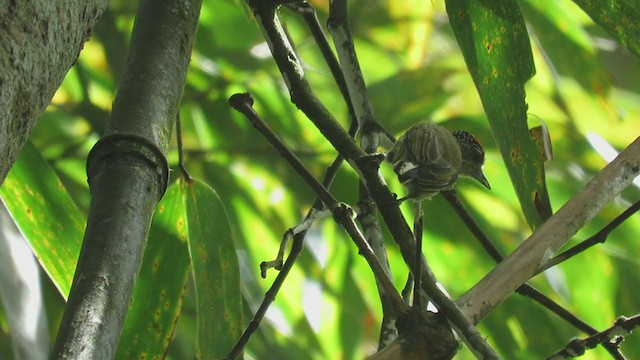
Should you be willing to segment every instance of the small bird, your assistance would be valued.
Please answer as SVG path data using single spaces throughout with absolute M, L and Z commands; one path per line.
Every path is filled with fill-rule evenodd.
M 451 189 L 459 176 L 467 176 L 475 179 L 486 187 L 490 189 L 489 183 L 483 173 L 484 153 L 482 146 L 474 136 L 464 131 L 457 130 L 452 132 L 442 126 L 429 122 L 421 122 L 410 127 L 396 142 L 392 148 L 387 154 L 386 160 L 392 163 L 399 180 L 408 190 L 407 195 L 399 201 L 410 200 L 418 201 L 429 198 L 442 191 Z

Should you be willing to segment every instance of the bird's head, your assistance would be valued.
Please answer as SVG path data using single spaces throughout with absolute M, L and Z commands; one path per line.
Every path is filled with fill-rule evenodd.
M 457 141 L 461 151 L 462 163 L 459 172 L 460 175 L 470 177 L 475 179 L 489 189 L 491 189 L 490 185 L 483 172 L 483 168 L 485 157 L 484 151 L 481 144 L 474 136 L 467 132 L 458 130 L 451 132 Z

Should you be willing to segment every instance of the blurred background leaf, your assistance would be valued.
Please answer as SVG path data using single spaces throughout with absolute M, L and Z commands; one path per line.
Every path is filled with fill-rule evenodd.
M 287 91 L 258 28 L 242 1 L 215 0 L 205 2 L 181 109 L 187 165 L 194 176 L 215 189 L 228 213 L 237 244 L 245 326 L 276 274 L 269 271 L 266 281 L 259 277 L 259 262 L 275 258 L 283 232 L 301 220 L 315 196 L 242 116 L 228 109 L 227 98 L 237 91 L 251 91 L 256 101 L 255 107 L 319 178 L 336 153 L 306 118 L 290 103 Z M 448 128 L 469 130 L 479 138 L 487 154 L 485 170 L 492 187 L 490 192 L 463 178 L 456 187 L 472 214 L 504 254 L 512 250 L 531 234 L 477 92 L 447 17 L 444 1 L 354 1 L 349 2 L 356 47 L 379 121 L 397 136 L 413 123 L 428 117 Z M 621 151 L 640 134 L 640 62 L 573 2 L 564 0 L 542 6 L 535 1 L 518 0 L 530 38 L 536 74 L 525 86 L 529 125 L 547 124 L 554 150 L 554 159 L 545 164 L 547 186 L 553 211 L 558 209 L 607 163 L 611 151 Z M 328 219 L 311 228 L 306 247 L 262 325 L 247 347 L 246 359 L 360 359 L 376 351 L 381 312 L 372 274 L 343 231 Z M 52 166 L 83 214 L 89 203 L 85 169 L 86 154 L 99 137 L 113 99 L 135 13 L 135 3 L 119 0 L 113 2 L 31 137 L 34 144 Z M 531 283 L 600 330 L 611 325 L 617 316 L 637 314 L 640 308 L 640 242 L 640 217 L 634 216 L 612 233 L 607 242 L 534 279 Z M 436 275 L 454 298 L 459 297 L 494 266 L 443 199 L 437 197 L 425 204 L 425 251 Z M 514 295 L 480 324 L 480 330 L 505 359 L 537 359 L 549 356 L 573 337 L 583 335 L 527 299 Z M 308 80 L 337 118 L 346 126 L 349 114 L 302 20 L 286 9 L 279 10 L 304 65 Z M 192 281 L 188 283 L 180 318 L 166 358 L 193 359 L 196 334 L 196 304 Z M 606 208 L 571 241 L 570 245 L 595 233 L 640 196 L 637 182 Z M 356 200 L 357 178 L 349 168 L 342 169 L 331 190 L 339 200 L 353 204 Z M 52 337 L 59 322 L 61 299 L 50 283 L 43 284 Z M 407 270 L 393 243 L 389 242 L 390 262 L 397 287 L 404 285 Z M 628 358 L 640 358 L 640 336 L 636 331 L 621 346 Z M 10 332 L 0 311 L 0 357 L 9 359 L 7 338 Z M 389 166 L 381 168 L 393 192 L 405 194 Z M 322 24 L 326 23 L 328 2 L 313 0 Z M 599 348 L 584 355 L 583 359 L 608 358 Z M 464 348 L 455 358 L 474 359 L 472 354 Z M 173 149 L 169 161 L 175 165 L 178 157 Z

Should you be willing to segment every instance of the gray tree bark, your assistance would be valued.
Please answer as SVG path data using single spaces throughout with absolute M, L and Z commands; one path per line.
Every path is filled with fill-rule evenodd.
M 12 0 L 0 0 L 0 155 L 0 183 L 2 183 L 35 125 L 82 49 L 84 42 L 89 38 L 92 29 L 97 22 L 107 5 L 107 0 L 69 0 L 65 1 L 33 0 L 20 1 Z

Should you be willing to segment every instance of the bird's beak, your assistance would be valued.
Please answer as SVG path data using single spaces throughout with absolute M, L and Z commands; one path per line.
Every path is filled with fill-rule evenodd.
M 480 183 L 490 190 L 491 190 L 491 187 L 488 181 L 482 172 L 480 172 L 476 178 Z

